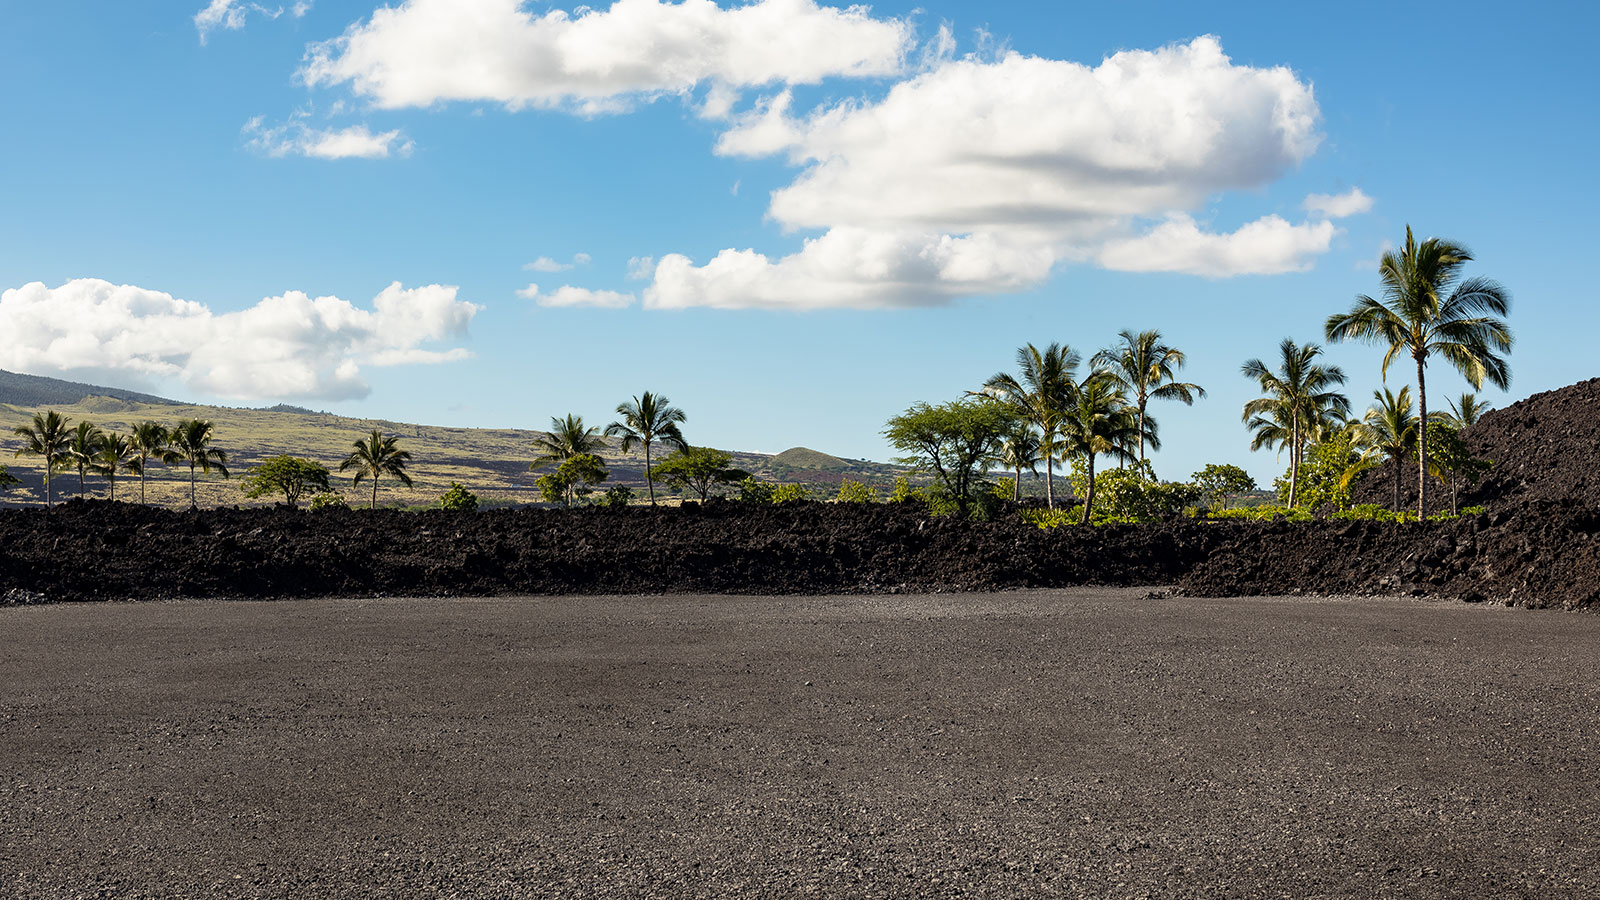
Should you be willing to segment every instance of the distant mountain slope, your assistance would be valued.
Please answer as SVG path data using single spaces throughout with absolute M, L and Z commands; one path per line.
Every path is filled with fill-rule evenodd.
M 854 468 L 856 463 L 803 447 L 795 447 L 778 454 L 772 458 L 771 463 L 775 466 L 786 467 L 795 469 L 824 471 Z
M 177 405 L 177 401 L 137 392 L 46 377 L 29 375 L 0 370 L 0 403 L 18 406 L 71 405 L 90 397 L 110 398 L 126 402 L 160 405 Z

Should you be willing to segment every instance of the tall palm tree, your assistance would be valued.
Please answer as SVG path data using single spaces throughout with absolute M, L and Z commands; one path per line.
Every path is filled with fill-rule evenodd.
M 80 481 L 80 499 L 86 494 L 86 472 L 97 467 L 96 461 L 105 440 L 105 433 L 98 427 L 87 421 L 81 421 L 70 434 L 62 464 L 76 468 Z
M 353 442 L 353 451 L 339 466 L 341 472 L 354 467 L 353 484 L 358 484 L 364 478 L 370 476 L 372 480 L 372 497 L 369 509 L 375 509 L 379 477 L 383 474 L 392 475 L 409 489 L 414 484 L 404 468 L 411 458 L 408 451 L 400 450 L 397 445 L 398 437 L 384 436 L 380 429 L 373 429 L 368 438 Z
M 1316 364 L 1315 359 L 1324 351 L 1314 344 L 1298 345 L 1289 337 L 1280 342 L 1281 361 L 1275 373 L 1259 359 L 1248 360 L 1242 367 L 1242 374 L 1258 381 L 1264 396 L 1245 403 L 1241 419 L 1257 434 L 1250 449 L 1277 444 L 1290 450 L 1290 506 L 1295 505 L 1299 469 L 1304 448 L 1314 424 L 1322 422 L 1330 415 L 1347 415 L 1349 410 L 1348 398 L 1332 389 L 1346 380 L 1339 366 Z
M 1493 410 L 1493 405 L 1483 401 L 1474 393 L 1463 392 L 1458 399 L 1452 399 L 1448 401 L 1449 409 L 1448 420 L 1459 430 L 1476 424 L 1483 414 Z
M 1086 525 L 1090 520 L 1094 499 L 1095 460 L 1098 455 L 1106 454 L 1119 461 L 1132 461 L 1139 434 L 1137 414 L 1127 400 L 1119 384 L 1108 372 L 1096 371 L 1089 374 L 1072 392 L 1072 402 L 1062 420 L 1062 451 L 1064 456 L 1082 455 L 1086 460 L 1088 485 L 1081 522 Z
M 52 474 L 59 465 L 58 461 L 66 454 L 71 432 L 67 427 L 68 420 L 52 409 L 43 413 L 34 413 L 31 424 L 14 428 L 14 433 L 24 438 L 26 444 L 15 452 L 13 456 L 31 455 L 43 457 L 45 462 L 45 479 L 47 498 L 47 507 L 53 507 Z
M 1382 457 L 1386 457 L 1395 463 L 1393 510 L 1399 511 L 1401 502 L 1401 471 L 1403 461 L 1413 453 L 1418 444 L 1419 420 L 1413 411 L 1409 386 L 1403 386 L 1397 395 L 1386 388 L 1373 391 L 1374 403 L 1354 430 L 1355 443 L 1363 449 L 1355 471 L 1369 467 Z
M 209 474 L 215 467 L 225 479 L 230 477 L 227 467 L 227 454 L 222 450 L 208 446 L 213 438 L 212 422 L 196 419 L 179 421 L 169 432 L 169 443 L 162 453 L 163 462 L 170 465 L 186 462 L 191 472 L 191 508 L 197 508 L 195 487 L 197 470 Z
M 137 467 L 129 467 L 141 477 L 141 504 L 146 503 L 146 475 L 149 459 L 153 457 L 160 458 L 170 441 L 170 431 L 164 426 L 151 420 L 134 424 L 131 440 L 137 460 Z
M 608 447 L 598 427 L 584 427 L 582 417 L 569 414 L 564 418 L 551 417 L 551 431 L 534 440 L 532 445 L 537 454 L 529 466 L 530 471 L 553 463 L 558 464 L 573 456 L 588 454 L 598 455 L 598 451 Z
M 116 480 L 122 470 L 142 475 L 143 464 L 133 440 L 130 436 L 112 432 L 104 435 L 99 451 L 95 457 L 94 471 L 107 479 L 109 487 L 109 499 L 114 501 Z
M 651 504 L 656 505 L 651 472 L 651 445 L 657 441 L 662 441 L 679 450 L 685 450 L 689 447 L 682 435 L 678 425 L 686 420 L 686 414 L 680 409 L 670 405 L 667 397 L 646 392 L 617 407 L 616 412 L 623 418 L 608 425 L 604 432 L 607 437 L 622 437 L 618 447 L 625 453 L 631 450 L 635 445 L 642 446 L 645 456 L 645 471 Z
M 1029 423 L 1021 422 L 1006 437 L 1001 447 L 1001 461 L 1005 466 L 1014 470 L 1015 475 L 1013 495 L 1013 502 L 1020 501 L 1020 477 L 1024 468 L 1036 476 L 1038 464 L 1041 460 L 1041 443 L 1039 435 Z
M 1043 352 L 1030 343 L 1017 350 L 1018 374 L 998 373 L 985 382 L 983 392 L 999 398 L 1010 404 L 1021 417 L 1037 428 L 1040 436 L 1040 454 L 1046 468 L 1047 507 L 1054 509 L 1053 470 L 1060 453 L 1062 420 L 1071 402 L 1080 355 L 1065 344 L 1051 343 Z
M 1324 330 L 1329 341 L 1360 340 L 1388 346 L 1381 369 L 1385 376 L 1391 363 L 1402 354 L 1410 355 L 1416 366 L 1419 420 L 1428 422 L 1425 371 L 1429 358 L 1437 353 L 1478 390 L 1485 379 L 1505 390 L 1509 385 L 1510 369 L 1502 355 L 1510 352 L 1514 338 L 1504 319 L 1512 302 L 1508 290 L 1487 277 L 1462 278 L 1462 268 L 1473 257 L 1462 245 L 1432 237 L 1418 244 L 1408 224 L 1404 248 L 1383 253 L 1379 268 L 1383 300 L 1360 294 L 1350 311 L 1328 317 Z M 1427 466 L 1426 430 L 1422 430 L 1418 439 L 1419 519 L 1426 518 Z
M 1139 433 L 1138 446 L 1138 460 L 1145 460 L 1145 443 L 1150 443 L 1153 449 L 1160 449 L 1147 415 L 1147 404 L 1150 399 L 1175 399 L 1191 406 L 1195 399 L 1206 397 L 1205 390 L 1197 384 L 1176 381 L 1176 371 L 1184 366 L 1187 358 L 1182 351 L 1162 343 L 1160 331 L 1150 330 L 1135 333 L 1125 330 L 1119 333 L 1119 344 L 1096 353 L 1092 360 L 1093 366 L 1104 371 L 1133 398 L 1137 411 Z

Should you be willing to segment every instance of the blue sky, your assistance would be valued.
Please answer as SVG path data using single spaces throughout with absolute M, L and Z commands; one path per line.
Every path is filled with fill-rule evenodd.
M 1238 410 L 1254 393 L 1238 367 L 1288 336 L 1320 343 L 1322 319 L 1377 288 L 1374 259 L 1406 229 L 1462 241 L 1515 295 L 1512 391 L 1486 393 L 1496 405 L 1595 375 L 1584 342 L 1600 322 L 1586 279 L 1597 131 L 1587 61 L 1596 14 L 1585 7 L 1458 5 L 1448 22 L 1403 5 L 1222 4 L 884 3 L 853 10 L 805 0 L 669 4 L 638 0 L 580 8 L 514 0 L 271 3 L 187 2 L 9 4 L 0 15 L 0 368 L 111 383 L 230 406 L 292 402 L 351 415 L 455 425 L 538 428 L 571 411 L 602 425 L 629 395 L 657 390 L 688 411 L 687 436 L 697 444 L 773 452 L 801 444 L 842 456 L 888 459 L 882 423 L 914 401 L 949 399 L 1011 365 L 1017 346 L 1063 341 L 1088 356 L 1124 329 L 1158 328 L 1191 358 L 1184 375 L 1211 393 L 1195 407 L 1154 407 L 1165 441 L 1157 472 L 1180 479 L 1207 462 L 1237 462 L 1265 481 L 1282 468 L 1270 453 L 1250 454 Z M 1333 346 L 1357 409 L 1378 385 L 1379 348 Z M 1435 404 L 1464 385 L 1438 363 L 1428 378 Z

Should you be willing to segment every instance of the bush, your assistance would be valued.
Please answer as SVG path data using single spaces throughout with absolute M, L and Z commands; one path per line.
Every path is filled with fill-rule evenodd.
M 771 501 L 777 504 L 807 500 L 810 499 L 810 493 L 804 485 L 793 483 L 776 485 L 772 490 Z
M 897 476 L 889 498 L 889 502 L 900 503 L 908 502 L 919 499 L 906 476 Z
M 951 516 L 959 513 L 959 506 L 953 494 L 940 484 L 933 484 L 921 488 L 911 489 L 910 494 L 911 499 L 922 502 L 926 507 L 929 514 L 936 517 Z
M 617 484 L 612 486 L 606 490 L 601 501 L 604 506 L 613 508 L 624 507 L 630 504 L 636 493 L 626 485 Z
M 1476 505 L 1462 508 L 1461 513 L 1464 516 L 1484 515 L 1487 511 L 1486 507 L 1481 505 Z
M 748 477 L 739 482 L 739 501 L 750 503 L 772 503 L 775 485 L 760 480 L 754 477 Z
M 1276 504 L 1262 504 L 1254 507 L 1239 507 L 1211 511 L 1206 514 L 1206 519 L 1217 520 L 1269 521 L 1281 518 L 1290 522 L 1308 522 L 1314 518 L 1307 510 L 1300 508 L 1289 509 Z
M 1048 530 L 1067 525 L 1076 524 L 1079 517 L 1075 512 L 1067 509 L 1025 509 L 1020 511 L 1020 515 L 1023 520 L 1039 528 Z
M 835 502 L 844 503 L 872 503 L 877 501 L 878 495 L 877 489 L 860 482 L 845 478 L 841 483 Z
M 1011 502 L 1016 494 L 1016 482 L 1015 478 L 1009 477 L 1002 477 L 991 488 L 990 492 L 996 497 L 1004 501 Z
M 1190 483 L 1161 482 L 1155 478 L 1150 462 L 1145 460 L 1126 467 L 1105 469 L 1095 475 L 1095 504 L 1091 521 L 1097 524 L 1114 524 L 1161 521 L 1177 518 L 1201 498 L 1201 489 Z M 1075 494 L 1080 498 L 1086 496 L 1088 486 L 1085 465 L 1079 460 L 1074 460 L 1071 481 Z
M 342 494 L 330 491 L 315 494 L 310 497 L 309 508 L 312 512 L 334 509 L 348 509 L 348 505 Z
M 448 489 L 441 497 L 439 503 L 441 509 L 470 512 L 478 510 L 479 501 L 476 495 L 457 482 L 451 482 Z

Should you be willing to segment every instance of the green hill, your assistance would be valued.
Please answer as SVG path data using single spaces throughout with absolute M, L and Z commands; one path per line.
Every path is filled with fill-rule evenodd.
M 841 471 L 857 467 L 856 463 L 803 447 L 795 447 L 773 456 L 771 460 L 772 466 L 801 470 L 826 471 Z
M 174 404 L 172 400 L 132 391 L 68 381 L 54 378 L 21 374 L 0 370 L 0 403 L 23 406 L 67 405 L 73 404 L 92 396 L 96 396 L 129 402 L 161 404 Z

